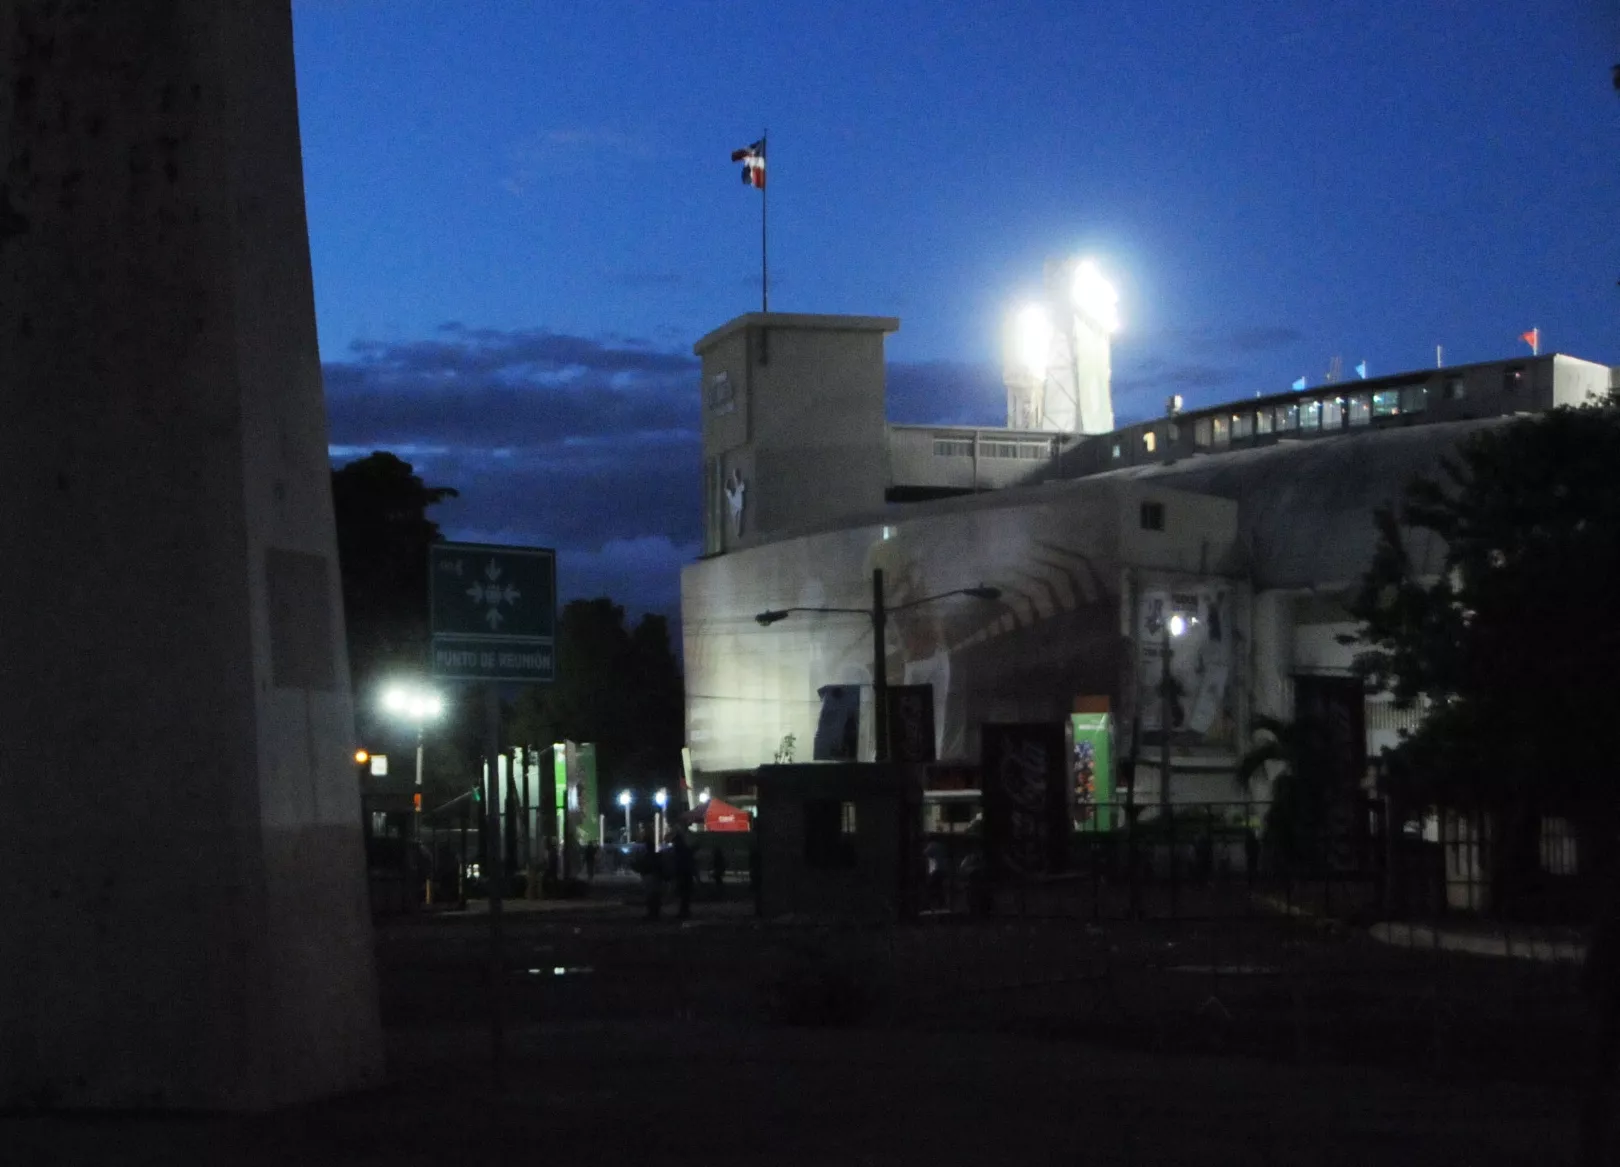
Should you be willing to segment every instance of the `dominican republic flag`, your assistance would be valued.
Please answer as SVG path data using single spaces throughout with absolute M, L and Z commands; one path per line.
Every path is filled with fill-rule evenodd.
M 743 183 L 763 190 L 766 184 L 766 141 L 762 139 L 746 147 L 733 151 L 730 158 L 734 162 L 742 162 L 744 166 L 741 175 Z

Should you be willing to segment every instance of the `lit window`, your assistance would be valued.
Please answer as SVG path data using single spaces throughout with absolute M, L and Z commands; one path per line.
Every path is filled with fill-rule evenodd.
M 1401 411 L 1401 391 L 1392 389 L 1377 392 L 1372 395 L 1372 417 L 1379 418 L 1398 415 Z
M 1262 435 L 1270 434 L 1273 430 L 1273 412 L 1269 408 L 1258 411 L 1255 419 L 1256 433 Z
M 1276 430 L 1281 433 L 1298 429 L 1300 424 L 1300 408 L 1298 404 L 1291 404 L 1284 406 L 1279 406 L 1276 410 Z
M 1117 460 L 1121 457 L 1122 451 L 1121 444 L 1116 442 L 1111 446 L 1111 454 L 1112 458 Z
M 1143 447 L 1145 452 L 1150 454 L 1155 453 L 1157 437 L 1156 432 L 1149 430 L 1142 434 Z
M 1253 415 L 1249 413 L 1233 414 L 1231 421 L 1231 435 L 1234 440 L 1245 439 L 1252 436 L 1254 422 Z
M 1425 411 L 1427 406 L 1427 386 L 1414 386 L 1405 388 L 1401 392 L 1400 410 L 1404 413 L 1415 413 Z
M 1348 400 L 1349 425 L 1359 426 L 1368 424 L 1372 417 L 1370 397 L 1366 394 L 1352 394 Z
M 1322 401 L 1321 429 L 1326 430 L 1335 430 L 1343 426 L 1343 416 L 1344 398 L 1334 398 Z
M 1230 424 L 1228 418 L 1221 416 L 1217 416 L 1211 419 L 1213 444 L 1216 447 L 1224 447 L 1229 444 L 1230 432 Z
M 1204 449 L 1212 446 L 1212 427 L 1211 420 L 1207 418 L 1197 419 L 1194 428 L 1194 444 L 1196 448 Z
M 1309 400 L 1300 402 L 1298 407 L 1300 428 L 1305 431 L 1314 431 L 1321 428 L 1322 413 L 1321 402 L 1316 400 Z

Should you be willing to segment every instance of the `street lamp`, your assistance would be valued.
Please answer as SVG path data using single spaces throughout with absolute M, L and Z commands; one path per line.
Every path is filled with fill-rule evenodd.
M 383 694 L 383 705 L 387 711 L 416 725 L 417 735 L 415 786 L 420 789 L 423 782 L 423 760 L 425 729 L 425 723 L 437 717 L 443 712 L 443 701 L 439 694 L 431 690 L 398 685 L 389 687 Z
M 623 808 L 625 819 L 625 842 L 628 846 L 632 842 L 631 831 L 631 809 L 633 797 L 629 790 L 623 790 L 618 797 L 619 805 Z
M 664 812 L 668 802 L 668 793 L 666 789 L 660 788 L 654 793 L 654 800 L 658 808 L 655 818 L 655 848 L 661 848 L 664 830 Z
M 1182 637 L 1197 621 L 1196 617 L 1184 617 L 1180 612 L 1171 614 L 1164 622 L 1161 661 L 1160 696 L 1161 700 L 1160 785 L 1159 796 L 1161 815 L 1168 815 L 1170 806 L 1171 736 L 1173 725 L 1173 712 L 1172 703 L 1174 682 L 1171 675 L 1172 639 Z
M 874 641 L 874 756 L 876 761 L 883 762 L 889 758 L 887 694 L 888 696 L 885 632 L 888 613 L 901 611 L 946 598 L 963 595 L 986 601 L 997 601 L 1001 595 L 1000 589 L 983 585 L 953 590 L 925 597 L 892 607 L 886 607 L 882 569 L 874 569 L 872 576 L 873 601 L 870 609 L 825 607 L 795 607 L 761 612 L 754 619 L 762 626 L 769 626 L 796 612 L 867 615 L 872 620 Z
M 394 684 L 385 690 L 382 701 L 384 708 L 396 716 L 414 723 L 417 731 L 415 786 L 412 821 L 412 845 L 409 857 L 410 866 L 414 874 L 417 861 L 417 845 L 420 841 L 421 827 L 425 726 L 426 722 L 435 718 L 443 711 L 443 701 L 439 694 L 429 689 Z M 424 891 L 425 903 L 432 904 L 431 872 Z

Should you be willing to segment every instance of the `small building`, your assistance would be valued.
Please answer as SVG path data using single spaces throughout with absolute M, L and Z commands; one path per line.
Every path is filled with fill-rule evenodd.
M 760 868 L 759 909 L 763 916 L 803 915 L 873 920 L 896 920 L 916 915 L 922 882 L 922 776 L 915 767 L 865 763 L 765 765 L 758 770 L 758 841 Z

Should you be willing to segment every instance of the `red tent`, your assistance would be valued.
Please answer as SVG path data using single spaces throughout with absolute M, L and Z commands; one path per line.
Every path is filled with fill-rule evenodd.
M 712 797 L 705 805 L 703 821 L 705 830 L 713 832 L 745 832 L 751 830 L 751 819 L 747 812 Z

